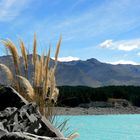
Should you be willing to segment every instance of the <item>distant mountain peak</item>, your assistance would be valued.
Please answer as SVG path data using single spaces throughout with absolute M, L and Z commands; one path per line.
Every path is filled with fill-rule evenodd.
M 86 60 L 87 62 L 96 63 L 101 63 L 101 62 L 94 58 L 91 58 Z
M 81 60 L 66 62 L 58 62 L 58 65 L 56 75 L 57 85 L 61 86 L 64 85 L 70 85 L 74 86 L 81 85 L 95 87 L 111 85 L 136 85 L 140 86 L 140 65 L 128 65 L 124 64 L 114 65 L 98 61 L 97 59 L 93 58 L 85 60 Z M 11 63 L 11 56 L 0 56 L 0 63 L 2 63 L 7 65 L 12 69 L 10 70 L 14 70 L 13 65 L 13 63 Z M 33 67 L 33 65 L 31 64 L 32 54 L 28 55 L 28 60 L 29 66 L 28 64 L 29 76 L 29 80 L 32 81 Z M 2 72 L 4 71 L 0 71 L 0 83 L 6 83 L 6 80 L 5 73 Z M 24 71 L 24 64 L 21 56 L 20 58 L 22 71 Z M 50 65 L 51 66 L 54 64 L 54 60 L 52 59 L 51 58 Z

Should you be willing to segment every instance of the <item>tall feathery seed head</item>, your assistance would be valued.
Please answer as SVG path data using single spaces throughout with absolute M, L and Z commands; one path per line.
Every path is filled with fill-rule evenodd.
M 55 62 L 57 65 L 59 51 L 62 39 L 62 35 L 61 34 L 57 45 L 55 56 Z
M 22 39 L 19 39 L 20 43 L 20 46 L 23 59 L 26 71 L 28 68 L 28 56 L 27 58 L 28 54 L 27 56 L 27 51 L 24 43 Z
M 14 43 L 9 39 L 5 40 L 2 40 L 3 45 L 8 48 L 12 56 L 13 60 L 15 66 L 16 74 L 20 74 L 19 63 L 21 62 L 19 60 L 18 51 Z
M 19 80 L 21 88 L 24 88 L 25 91 L 29 96 L 33 101 L 35 96 L 34 90 L 32 86 L 28 80 L 24 77 L 23 76 L 17 75 L 17 77 Z
M 12 81 L 14 78 L 14 77 L 10 69 L 9 70 L 9 66 L 8 68 L 5 64 L 0 64 L 0 69 L 1 69 L 5 72 L 8 79 Z
M 34 33 L 34 37 L 33 46 L 33 53 L 32 60 L 32 64 L 35 66 L 36 61 L 37 57 L 37 44 L 36 33 Z

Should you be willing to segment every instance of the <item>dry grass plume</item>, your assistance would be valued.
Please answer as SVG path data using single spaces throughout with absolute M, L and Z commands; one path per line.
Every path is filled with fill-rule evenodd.
M 29 96 L 33 101 L 35 96 L 34 90 L 31 84 L 30 83 L 25 77 L 17 75 L 16 77 L 20 80 L 19 81 L 22 86 L 21 86 L 23 90 L 24 88 L 24 92 L 29 95 Z
M 49 47 L 48 53 L 46 57 L 44 56 L 44 52 L 39 58 L 37 55 L 37 43 L 36 34 L 34 34 L 33 47 L 32 63 L 34 68 L 33 82 L 33 86 L 29 81 L 28 76 L 28 60 L 27 51 L 24 43 L 22 39 L 19 39 L 19 43 L 22 56 L 24 64 L 25 73 L 24 76 L 26 77 L 23 77 L 23 74 L 20 73 L 20 62 L 17 48 L 15 44 L 10 40 L 9 39 L 5 40 L 1 40 L 4 45 L 10 52 L 12 56 L 16 73 L 14 77 L 12 73 L 6 66 L 2 65 L 0 65 L 6 73 L 7 77 L 12 80 L 13 78 L 16 84 L 17 85 L 13 88 L 16 88 L 18 92 L 28 100 L 30 101 L 31 98 L 32 101 L 36 102 L 39 107 L 40 111 L 43 115 L 47 114 L 47 116 L 45 116 L 50 118 L 52 115 L 52 110 L 50 107 L 54 106 L 56 104 L 59 92 L 59 91 L 56 86 L 55 74 L 59 51 L 62 38 L 61 34 L 56 49 L 55 58 L 55 62 L 54 66 L 49 67 L 50 59 L 50 49 Z M 29 100 L 27 96 L 24 96 L 23 91 L 27 94 L 29 95 Z M 47 110 L 44 108 L 48 107 L 48 109 Z
M 13 81 L 14 77 L 12 72 L 6 65 L 2 64 L 0 64 L 0 69 L 1 69 L 5 72 L 8 79 L 12 81 Z
M 25 77 L 28 78 L 28 57 L 26 48 L 23 41 L 21 40 L 23 39 L 19 39 L 20 43 L 20 47 L 21 51 L 24 64 L 25 73 Z
M 18 76 L 20 74 L 19 63 L 20 63 L 18 53 L 18 51 L 14 43 L 9 39 L 5 40 L 2 40 L 2 42 L 4 45 L 4 46 L 8 48 L 13 58 L 14 63 L 15 67 L 16 73 Z
M 35 67 L 37 56 L 37 44 L 36 33 L 34 33 L 33 47 L 33 52 L 32 56 L 33 54 L 32 59 L 32 63 Z

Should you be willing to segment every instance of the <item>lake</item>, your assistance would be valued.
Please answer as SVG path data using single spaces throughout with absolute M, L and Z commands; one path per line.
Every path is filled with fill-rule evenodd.
M 68 118 L 70 119 L 68 123 L 68 125 L 70 128 L 69 132 L 71 129 L 80 133 L 80 138 L 76 139 L 77 140 L 140 140 L 140 115 L 100 115 L 98 116 L 93 115 L 89 116 L 61 116 L 61 119 Z M 67 132 L 68 134 L 68 131 Z

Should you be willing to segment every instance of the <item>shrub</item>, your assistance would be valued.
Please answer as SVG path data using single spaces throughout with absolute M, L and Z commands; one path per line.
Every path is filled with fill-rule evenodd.
M 12 72 L 12 70 L 7 66 L 3 64 L 0 64 L 0 68 L 3 69 L 7 76 L 8 80 L 12 81 L 11 82 L 11 86 L 15 89 L 25 98 L 29 101 L 31 101 L 36 102 L 42 115 L 44 115 L 49 119 L 51 119 L 52 115 L 53 109 L 52 107 L 56 104 L 59 92 L 59 91 L 56 87 L 55 75 L 59 50 L 62 38 L 62 36 L 61 35 L 57 45 L 55 56 L 55 61 L 54 65 L 50 67 L 49 65 L 50 61 L 50 48 L 49 48 L 47 56 L 45 58 L 44 53 L 43 53 L 40 58 L 38 57 L 37 52 L 37 43 L 36 34 L 34 34 L 33 46 L 32 63 L 33 67 L 34 67 L 33 77 L 33 81 L 32 85 L 29 81 L 28 77 L 29 73 L 28 68 L 28 57 L 27 50 L 23 41 L 20 37 L 19 42 L 19 43 L 22 56 L 24 65 L 24 73 L 21 73 L 20 64 L 22 62 L 20 62 L 18 50 L 16 45 L 9 39 L 2 40 L 3 45 L 9 50 L 13 60 L 15 71 L 16 72 Z M 47 105 L 47 110 L 46 108 Z

